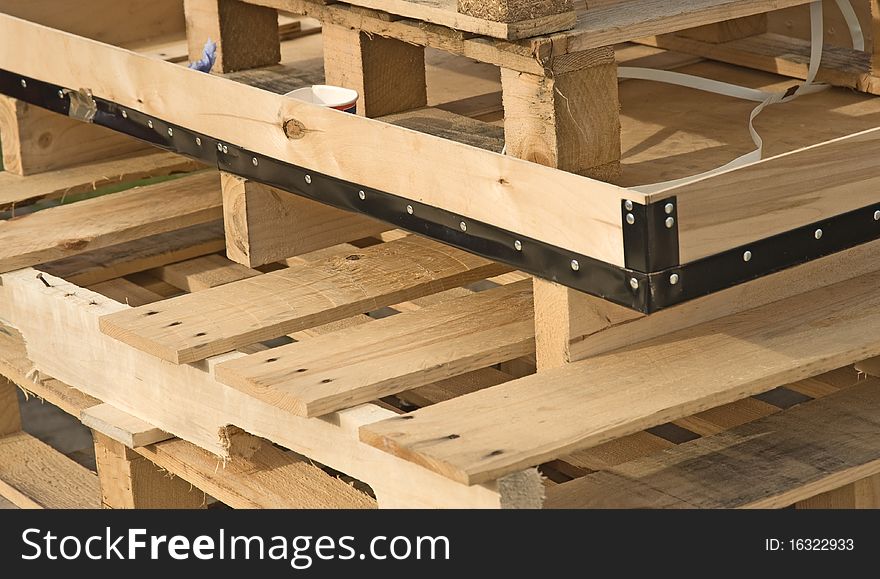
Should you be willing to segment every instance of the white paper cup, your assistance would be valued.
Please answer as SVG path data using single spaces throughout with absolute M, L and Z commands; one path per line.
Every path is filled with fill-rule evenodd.
M 359 96 L 357 91 L 341 87 L 326 85 L 313 85 L 315 86 L 305 87 L 289 92 L 285 96 L 306 102 L 338 110 L 349 113 L 355 114 L 357 110 L 357 103 Z

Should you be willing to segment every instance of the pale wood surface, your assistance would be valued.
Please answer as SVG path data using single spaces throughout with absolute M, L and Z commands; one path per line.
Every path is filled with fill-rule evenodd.
M 220 218 L 222 214 L 219 178 L 216 172 L 209 172 L 132 190 L 51 208 L 12 220 L 0 222 L 0 271 L 7 271 L 96 249 Z
M 42 199 L 52 199 L 80 193 L 90 192 L 107 185 L 165 175 L 176 172 L 190 171 L 200 166 L 198 163 L 172 153 L 162 152 L 152 152 L 122 159 L 102 160 L 59 170 L 30 175 L 26 178 L 8 171 L 0 172 L 0 210 L 9 210 Z
M 106 334 L 151 354 L 175 363 L 193 362 L 246 345 L 362 313 L 501 273 L 504 268 L 487 260 L 422 238 L 407 238 L 365 249 L 348 256 L 331 258 L 323 262 L 291 267 L 205 291 L 103 317 L 100 326 Z
M 880 350 L 876 287 L 880 274 L 875 273 L 645 342 L 631 348 L 514 381 L 411 413 L 408 420 L 393 419 L 361 428 L 361 439 L 461 482 L 473 484 L 586 447 L 876 355 Z
M 281 57 L 278 35 L 278 13 L 273 9 L 235 0 L 184 0 L 189 59 L 194 62 L 201 58 L 206 41 L 210 39 L 217 43 L 216 60 L 211 72 L 221 73 L 277 64 Z
M 83 411 L 80 415 L 80 419 L 84 425 L 129 448 L 133 448 L 167 440 L 172 437 L 163 431 L 108 404 L 99 404 Z
M 880 398 L 877 380 L 868 380 L 829 396 L 693 442 L 683 444 L 659 454 L 612 467 L 608 473 L 591 474 L 548 491 L 548 507 L 600 507 L 657 508 L 672 496 L 689 508 L 780 508 L 879 473 L 880 455 L 875 436 Z M 850 488 L 821 498 L 801 506 L 816 506 L 819 501 L 826 501 L 825 506 L 846 507 L 845 500 L 855 501 Z M 873 480 L 858 486 L 871 486 Z
M 309 340 L 272 349 L 218 365 L 214 372 L 219 380 L 285 410 L 304 416 L 317 416 L 349 407 L 528 354 L 533 350 L 533 331 L 530 280 L 518 283 L 394 316 Z
M 0 437 L 0 494 L 20 508 L 97 508 L 100 504 L 100 490 L 97 476 L 46 444 L 24 432 Z
M 201 291 L 236 281 L 260 275 L 258 271 L 231 261 L 220 255 L 212 254 L 158 267 L 146 272 L 182 290 L 189 292 L 196 292 Z

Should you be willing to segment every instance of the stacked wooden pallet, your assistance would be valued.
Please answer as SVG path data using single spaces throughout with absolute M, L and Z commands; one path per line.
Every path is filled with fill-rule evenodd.
M 700 2 L 682 12 L 648 0 L 582 5 L 548 1 L 541 12 L 516 12 L 524 3 L 460 3 L 259 1 L 263 6 L 217 0 L 187 2 L 190 50 L 200 50 L 207 36 L 220 39 L 219 79 L 4 17 L 0 23 L 10 39 L 42 38 L 38 50 L 64 45 L 132 75 L 130 79 L 47 61 L 22 63 L 21 77 L 92 89 L 96 98 L 113 98 L 115 120 L 137 118 L 175 151 L 187 128 L 233 153 L 216 159 L 220 168 L 145 187 L 42 209 L 67 191 L 198 167 L 170 153 L 146 154 L 138 142 L 107 132 L 118 144 L 74 133 L 97 128 L 8 99 L 17 114 L 2 120 L 4 147 L 23 159 L 43 116 L 80 146 L 67 162 L 58 147 L 43 155 L 53 172 L 5 178 L 16 219 L 0 223 L 0 374 L 78 417 L 94 430 L 102 501 L 106 506 L 204 506 L 204 492 L 231 506 L 414 507 L 696 506 L 701 507 L 876 505 L 880 456 L 876 433 L 876 378 L 859 379 L 852 366 L 879 354 L 876 241 L 869 239 L 647 314 L 501 264 L 513 251 L 530 256 L 532 239 L 580 252 L 563 269 L 586 272 L 591 258 L 626 268 L 621 284 L 636 297 L 643 285 L 689 287 L 689 265 L 732 251 L 740 263 L 760 263 L 759 242 L 807 226 L 810 243 L 835 239 L 834 221 L 817 230 L 813 222 L 876 203 L 874 100 L 831 90 L 793 110 L 796 119 L 815 121 L 818 111 L 839 111 L 829 123 L 781 123 L 769 130 L 768 150 L 779 157 L 652 197 L 554 169 L 599 175 L 632 184 L 688 174 L 727 155 L 690 111 L 694 96 L 633 82 L 617 86 L 616 61 L 650 59 L 764 86 L 791 82 L 630 46 L 613 53 L 611 43 L 744 17 L 803 2 Z M 96 479 L 20 432 L 11 384 L 4 387 L 2 490 L 23 505 L 64 506 L 68 490 L 34 474 L 48 461 L 95 496 Z M 455 213 L 453 243 L 464 247 L 483 221 L 525 235 L 490 259 L 398 230 L 369 216 L 322 205 L 312 190 L 352 182 L 349 210 L 385 191 L 400 196 L 384 215 L 404 224 L 435 207 Z M 322 20 L 326 81 L 359 88 L 366 120 L 298 105 L 277 95 L 325 78 L 305 38 L 295 42 L 296 61 L 280 63 L 276 8 L 307 14 Z M 679 223 L 680 264 L 649 279 L 630 267 L 623 240 L 628 210 L 640 204 L 673 205 L 662 217 Z M 502 68 L 498 97 L 429 103 L 424 46 L 464 55 Z M 258 169 L 279 158 L 294 166 L 302 198 L 260 181 Z M 658 124 L 685 135 L 645 158 Z M 721 100 L 711 125 L 729 126 L 744 112 Z M 20 443 L 45 461 L 23 464 Z M 525 39 L 540 20 L 552 34 Z M 135 157 L 104 161 L 108 149 Z M 873 226 L 880 208 L 856 228 Z M 238 158 L 256 172 L 242 176 Z M 822 166 L 821 178 L 802 169 Z

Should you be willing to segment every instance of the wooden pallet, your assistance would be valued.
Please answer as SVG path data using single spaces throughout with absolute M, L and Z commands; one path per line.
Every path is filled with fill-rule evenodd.
M 204 505 L 175 488 L 156 493 L 155 463 L 226 503 L 238 506 L 341 506 L 373 503 L 327 475 L 328 468 L 368 484 L 379 506 L 519 506 L 610 505 L 772 506 L 871 503 L 877 472 L 876 448 L 856 425 L 872 420 L 871 380 L 858 385 L 850 370 L 824 374 L 880 354 L 875 311 L 878 242 L 865 244 L 647 316 L 547 281 L 529 279 L 497 263 L 236 177 L 209 171 L 178 180 L 34 212 L 0 224 L 0 311 L 14 353 L 2 356 L 4 376 L 70 411 L 97 431 L 107 506 Z M 688 260 L 774 233 L 776 227 L 810 221 L 840 203 L 863 204 L 876 199 L 873 169 L 875 130 L 845 137 L 871 127 L 877 104 L 863 96 L 833 90 L 792 107 L 794 118 L 767 131 L 776 159 L 679 190 L 698 227 L 682 231 Z M 476 172 L 483 161 L 516 168 L 514 182 L 523 194 L 549 182 L 567 195 L 585 183 L 619 212 L 620 189 L 472 149 L 498 150 L 500 126 L 463 117 L 497 114 L 469 99 L 373 121 L 316 113 L 327 132 L 363 129 L 388 146 L 424 152 L 415 162 L 430 170 L 438 146 Z M 621 83 L 623 142 L 633 144 L 623 160 L 622 183 L 657 180 L 719 161 L 729 150 L 705 147 L 716 123 L 692 118 L 693 96 L 632 82 Z M 230 96 L 254 98 L 256 115 L 274 114 L 275 95 L 320 78 L 320 71 L 299 67 L 292 78 L 287 63 L 219 79 L 187 76 Z M 671 64 L 773 86 L 788 84 L 782 78 L 675 57 Z M 326 166 L 341 160 L 287 126 L 287 153 Z M 66 42 L 164 75 L 168 66 L 65 36 Z M 652 152 L 641 145 L 667 116 L 680 119 L 667 126 L 686 135 Z M 229 135 L 258 142 L 271 120 L 222 127 Z M 727 484 L 715 469 L 702 485 L 686 484 L 700 465 L 749 473 Z M 419 189 L 419 180 L 374 170 L 356 176 Z M 753 457 L 772 454 L 784 476 L 768 479 Z M 547 217 L 581 206 L 570 197 L 545 209 Z M 797 169 L 818 163 L 829 168 L 819 181 Z M 727 450 L 757 436 L 765 442 L 733 455 Z M 488 205 L 482 209 L 504 220 L 523 216 Z M 670 57 L 627 47 L 629 59 Z M 729 210 L 701 216 L 707 198 Z M 347 159 L 333 170 L 356 171 L 363 159 Z M 215 456 L 234 466 L 226 485 Z M 828 124 L 809 123 L 828 110 L 838 111 Z M 742 182 L 753 184 L 753 197 L 743 206 Z M 217 222 L 223 214 L 226 224 L 224 257 Z M 724 122 L 743 112 L 718 105 Z M 479 171 L 469 183 L 497 183 Z M 463 185 L 436 180 L 434 192 Z M 428 139 L 392 124 L 444 137 Z M 356 133 L 346 142 L 367 154 Z M 292 486 L 298 489 L 286 503 L 278 498 Z M 837 416 L 832 430 L 819 416 Z M 842 179 L 848 186 L 846 198 L 836 188 Z M 306 469 L 302 457 L 323 466 Z

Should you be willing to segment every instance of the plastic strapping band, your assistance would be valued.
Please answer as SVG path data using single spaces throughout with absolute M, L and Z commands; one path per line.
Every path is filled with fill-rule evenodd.
M 731 161 L 723 166 L 695 175 L 670 181 L 634 187 L 632 189 L 644 193 L 653 193 L 666 189 L 682 185 L 752 163 L 760 161 L 763 155 L 763 140 L 754 128 L 754 121 L 766 107 L 778 103 L 791 101 L 803 95 L 819 92 L 828 89 L 827 85 L 814 83 L 821 63 L 824 44 L 824 22 L 822 0 L 810 3 L 811 17 L 811 52 L 809 69 L 805 82 L 795 90 L 773 93 L 675 72 L 645 68 L 623 67 L 618 68 L 618 77 L 662 82 L 714 93 L 745 100 L 761 102 L 750 114 L 748 128 L 756 149 Z M 856 18 L 855 22 L 859 32 L 853 36 L 853 43 L 857 43 L 856 37 L 861 37 L 861 31 Z M 849 0 L 838 0 L 838 4 L 845 4 L 852 10 Z
M 860 22 L 853 8 L 850 0 L 835 0 L 848 26 L 852 41 L 853 49 L 857 51 L 865 51 L 865 40 Z

